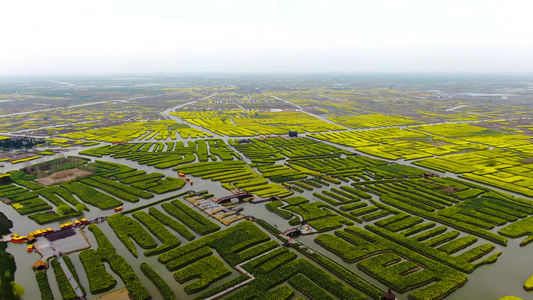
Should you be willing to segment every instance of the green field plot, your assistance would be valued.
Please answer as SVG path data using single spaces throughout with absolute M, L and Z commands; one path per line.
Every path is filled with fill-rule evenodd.
M 96 290 L 100 292 L 107 290 L 113 287 L 114 278 L 105 271 L 102 262 L 104 261 L 108 263 L 111 270 L 121 278 L 129 292 L 136 299 L 152 299 L 147 290 L 141 283 L 129 264 L 121 255 L 117 254 L 115 249 L 101 230 L 96 225 L 92 224 L 88 228 L 94 234 L 98 244 L 98 248 L 95 252 L 92 248 L 81 253 L 90 253 L 86 259 L 82 259 L 83 264 L 89 279 L 91 287 L 91 291 Z
M 156 143 L 135 143 L 121 144 L 90 149 L 80 152 L 81 154 L 100 157 L 106 155 L 116 158 L 123 158 L 158 168 L 163 169 L 193 162 L 197 160 L 202 161 L 233 160 L 237 155 L 229 149 L 227 144 L 222 139 L 206 139 L 208 140 L 188 141 L 186 146 L 183 141 L 178 142 Z M 166 151 L 161 151 L 166 148 Z
M 162 223 L 155 218 L 149 214 L 143 211 L 133 212 L 132 216 L 145 226 L 148 230 L 160 240 L 163 244 L 155 248 L 145 251 L 146 256 L 157 254 L 167 251 L 176 247 L 181 243 L 177 237 L 168 230 L 166 228 Z
M 413 299 L 436 299 L 446 296 L 465 283 L 467 278 L 464 274 L 442 264 L 429 259 L 408 248 L 401 246 L 379 236 L 357 227 L 349 227 L 342 231 L 338 230 L 334 233 L 337 235 L 323 234 L 315 238 L 315 242 L 338 255 L 343 259 L 350 262 L 358 262 L 358 267 L 398 291 L 404 292 L 416 287 L 427 286 L 410 294 L 409 297 Z
M 117 214 L 118 215 L 113 215 L 108 218 L 109 224 L 116 234 L 117 236 L 131 253 L 136 257 L 138 256 L 137 249 L 135 245 L 133 244 L 132 239 L 143 249 L 151 249 L 157 246 L 156 242 L 149 232 L 146 231 L 140 223 L 133 219 L 123 215 Z
M 230 111 L 207 111 L 203 112 L 197 111 L 180 111 L 171 113 L 183 120 L 205 128 L 217 134 L 229 136 L 250 136 L 276 134 L 288 134 L 288 131 L 309 132 L 317 132 L 333 130 L 344 130 L 344 127 L 326 122 L 301 112 L 278 112 L 274 113 L 264 112 L 259 113 L 239 109 Z
M 278 160 L 286 158 L 293 160 L 328 158 L 339 158 L 342 154 L 349 155 L 353 155 L 350 152 L 318 141 L 306 138 L 289 139 L 281 138 L 270 138 L 260 139 L 249 139 L 250 143 L 233 143 L 235 148 L 242 153 L 253 162 L 258 163 L 273 163 Z
M 192 230 L 201 235 L 205 235 L 211 233 L 220 229 L 220 226 L 219 226 L 202 215 L 179 200 L 175 200 L 170 203 L 164 203 L 162 206 L 165 211 L 172 216 L 184 224 Z
M 533 196 L 533 192 L 531 188 L 533 181 L 531 174 L 533 169 L 533 165 L 529 164 L 523 164 L 522 162 L 530 157 L 529 153 L 513 152 L 501 149 L 492 149 L 494 150 L 480 151 L 471 153 L 457 154 L 439 158 L 433 158 L 417 161 L 416 164 L 441 171 L 447 171 L 457 173 L 461 173 L 462 177 L 507 190 L 527 196 Z
M 386 128 L 366 131 L 334 132 L 315 134 L 311 135 L 312 137 L 326 141 L 352 147 L 356 150 L 375 156 L 388 159 L 397 159 L 402 158 L 408 160 L 460 152 L 466 150 L 481 150 L 489 148 L 483 145 L 473 144 L 458 139 L 444 138 L 431 134 L 413 130 L 396 128 Z
M 328 119 L 335 122 L 348 127 L 357 129 L 360 128 L 375 128 L 392 126 L 396 126 L 415 125 L 424 123 L 409 118 L 397 115 L 395 116 L 391 115 L 371 114 L 364 115 L 357 115 L 338 117 L 329 117 Z
M 330 293 L 341 299 L 368 299 L 363 294 L 347 286 L 319 268 L 315 266 L 305 259 L 298 259 L 282 265 L 265 274 L 261 274 L 253 281 L 244 288 L 230 294 L 226 299 L 238 299 L 261 298 L 268 295 L 272 296 L 278 293 L 280 288 L 271 291 L 274 287 L 290 279 L 289 283 L 296 285 L 296 288 L 307 288 L 311 289 L 311 287 L 301 287 L 301 277 L 297 277 L 293 280 L 290 280 L 300 274 L 316 284 L 314 292 L 322 294 L 326 293 Z M 275 299 L 286 299 L 284 298 L 277 298 L 279 295 Z M 317 291 L 318 288 L 324 291 Z M 270 262 L 268 260 L 265 264 Z
M 200 278 L 193 283 L 188 285 L 184 288 L 187 293 L 194 293 L 205 289 L 214 282 L 231 274 L 231 270 L 218 258 L 214 256 L 210 256 L 194 263 L 187 267 L 174 273 L 175 278 L 179 283 L 184 283 L 196 278 Z
M 193 138 L 210 136 L 210 135 L 187 125 L 178 123 L 174 121 L 166 120 L 164 121 L 136 122 L 125 123 L 121 125 L 108 127 L 80 132 L 61 134 L 59 136 L 78 140 L 85 139 L 83 140 L 110 142 L 123 142 L 153 138 L 159 140 L 176 139 L 178 134 L 183 138 L 189 137 Z

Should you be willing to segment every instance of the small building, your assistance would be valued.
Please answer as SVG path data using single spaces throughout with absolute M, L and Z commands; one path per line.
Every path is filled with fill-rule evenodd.
M 29 244 L 33 244 L 36 240 L 36 239 L 33 235 L 29 234 L 27 237 L 27 243 Z
M 289 131 L 289 137 L 298 137 L 298 135 L 297 131 Z
M 387 292 L 383 295 L 382 300 L 393 300 L 397 299 L 394 293 L 392 293 L 392 291 L 391 287 L 389 287 Z
M 32 267 L 34 267 L 32 268 L 38 271 L 42 270 L 46 270 L 47 268 L 47 267 L 46 263 L 41 260 L 38 260 L 38 261 L 34 263 Z

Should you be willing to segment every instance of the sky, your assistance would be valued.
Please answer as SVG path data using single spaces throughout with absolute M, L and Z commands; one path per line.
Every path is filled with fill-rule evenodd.
M 440 73 L 533 73 L 533 46 L 531 14 L 532 3 L 524 0 L 497 1 L 493 0 L 332 0 L 326 1 L 302 0 L 246 0 L 142 0 L 75 0 L 26 0 L 22 1 L 2 1 L 0 23 L 0 76 L 141 74 L 146 73 L 403 73 L 407 72 Z

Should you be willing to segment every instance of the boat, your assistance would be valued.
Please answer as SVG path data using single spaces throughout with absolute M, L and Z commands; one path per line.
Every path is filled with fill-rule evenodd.
M 27 252 L 32 252 L 33 250 L 34 245 L 32 244 L 31 244 L 27 246 Z
M 123 209 L 123 207 L 121 206 L 114 208 L 114 211 L 117 212 L 124 210 Z
M 77 226 L 78 226 L 82 223 L 79 222 L 81 221 L 75 220 L 74 224 Z
M 183 173 L 179 173 L 178 176 L 181 177 L 185 177 L 185 174 Z
M 87 224 L 88 222 L 88 220 L 84 218 L 83 218 L 80 220 L 82 224 Z
M 190 185 L 193 185 L 193 181 L 190 181 Z
M 19 236 L 19 235 L 15 233 L 14 235 L 13 233 L 13 236 L 11 240 L 11 242 L 21 243 L 25 241 L 26 240 L 26 236 Z
M 185 179 L 186 181 L 190 181 L 190 178 L 186 177 Z

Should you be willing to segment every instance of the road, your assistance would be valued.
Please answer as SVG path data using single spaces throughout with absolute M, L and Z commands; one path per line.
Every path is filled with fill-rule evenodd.
M 85 299 L 85 295 L 82 293 L 81 289 L 78 285 L 78 284 L 64 261 L 62 256 L 59 256 L 58 259 L 57 259 L 62 269 L 70 283 L 76 294 L 79 300 L 80 299 Z

